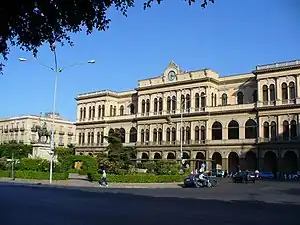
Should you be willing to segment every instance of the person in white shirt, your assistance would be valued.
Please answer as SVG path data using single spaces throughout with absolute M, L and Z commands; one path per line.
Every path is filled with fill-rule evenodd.
M 199 181 L 204 185 L 205 185 L 207 180 L 206 176 L 202 173 L 200 173 L 199 176 Z

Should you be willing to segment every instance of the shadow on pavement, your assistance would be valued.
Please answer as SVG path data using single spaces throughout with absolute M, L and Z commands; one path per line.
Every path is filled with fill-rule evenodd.
M 286 194 L 300 196 L 300 188 L 289 188 L 291 189 L 282 190 L 278 190 L 278 192 L 281 192 Z
M 145 225 L 152 224 L 190 224 L 200 224 L 204 223 L 215 224 L 236 224 L 251 225 L 256 223 L 266 225 L 270 224 L 274 225 L 285 224 L 293 225 L 299 224 L 298 213 L 299 215 L 300 206 L 291 204 L 273 204 L 254 201 L 239 201 L 227 202 L 216 200 L 203 200 L 188 198 L 162 197 L 158 197 L 139 195 L 135 193 L 119 193 L 117 189 L 109 189 L 98 191 L 84 190 L 55 187 L 49 187 L 18 185 L 2 185 L 0 193 L 1 209 L 1 224 L 10 225 L 22 224 L 39 225 L 66 225 L 70 224 L 75 225 L 118 224 L 129 225 L 141 224 Z

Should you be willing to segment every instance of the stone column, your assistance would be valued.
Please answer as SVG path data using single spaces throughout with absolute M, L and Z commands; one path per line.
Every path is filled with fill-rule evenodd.
M 279 78 L 276 78 L 276 105 L 278 105 L 282 104 L 281 97 L 281 88 L 279 80 Z
M 211 170 L 212 168 L 212 163 L 211 160 L 210 162 L 211 158 L 209 158 L 209 151 L 206 151 L 205 154 L 206 166 L 206 170 Z
M 228 158 L 222 158 L 222 170 L 227 170 L 228 172 Z
M 80 121 L 81 117 L 80 119 L 80 110 L 82 106 L 81 104 L 77 104 L 77 121 Z

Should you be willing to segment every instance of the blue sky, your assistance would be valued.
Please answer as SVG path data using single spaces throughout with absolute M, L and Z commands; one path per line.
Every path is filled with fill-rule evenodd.
M 76 120 L 76 103 L 74 99 L 77 94 L 99 90 L 108 89 L 119 91 L 136 88 L 138 80 L 160 75 L 172 59 L 184 70 L 194 70 L 204 68 L 211 68 L 219 72 L 220 76 L 251 72 L 256 65 L 296 59 L 300 59 L 300 31 L 299 26 L 300 16 L 296 10 L 300 8 L 300 3 L 296 0 L 216 0 L 216 4 L 211 4 L 205 9 L 200 9 L 200 3 L 190 6 L 182 0 L 165 0 L 162 4 L 143 11 L 142 0 L 137 0 L 136 8 L 130 9 L 127 18 L 114 10 L 109 10 L 109 15 L 112 20 L 109 31 L 103 32 L 95 32 L 88 37 L 84 33 L 73 35 L 74 47 L 58 47 L 58 59 L 61 67 L 74 63 L 95 59 L 97 63 L 93 65 L 88 65 L 71 68 L 61 73 L 58 82 L 58 92 L 57 111 L 65 118 Z M 31 54 L 13 47 L 4 71 L 4 75 L 0 77 L 0 99 L 1 105 L 0 118 L 14 116 L 52 111 L 54 80 L 54 73 L 34 62 L 18 63 L 18 57 L 32 58 Z M 47 46 L 40 48 L 38 60 L 49 65 L 53 64 L 53 57 Z

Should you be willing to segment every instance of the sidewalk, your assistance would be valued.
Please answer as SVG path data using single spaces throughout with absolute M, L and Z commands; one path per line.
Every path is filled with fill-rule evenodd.
M 181 183 L 109 183 L 107 187 L 102 187 L 105 188 L 146 188 L 150 189 L 167 188 L 181 188 L 179 184 Z M 97 182 L 90 182 L 86 180 L 82 180 L 71 179 L 67 180 L 53 180 L 52 184 L 51 185 L 54 186 L 83 187 L 100 187 L 99 183 Z M 17 179 L 13 180 L 10 178 L 0 178 L 0 183 L 6 182 L 7 183 L 23 184 L 40 185 L 49 185 L 49 180 L 41 180 L 21 179 Z

